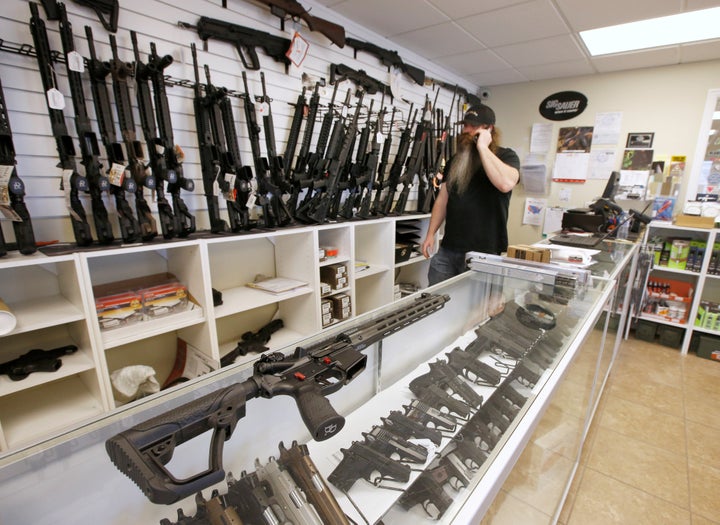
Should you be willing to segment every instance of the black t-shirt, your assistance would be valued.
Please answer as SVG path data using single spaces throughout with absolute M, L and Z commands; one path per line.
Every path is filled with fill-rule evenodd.
M 508 243 L 507 226 L 508 212 L 511 192 L 504 193 L 494 187 L 481 164 L 464 193 L 460 195 L 455 189 L 449 192 L 444 233 L 441 245 L 446 248 L 463 252 L 472 251 L 499 254 L 507 249 Z M 498 148 L 496 155 L 503 162 L 519 170 L 520 164 L 517 154 L 509 148 Z M 449 169 L 452 163 L 452 158 L 445 167 L 445 181 L 448 180 Z

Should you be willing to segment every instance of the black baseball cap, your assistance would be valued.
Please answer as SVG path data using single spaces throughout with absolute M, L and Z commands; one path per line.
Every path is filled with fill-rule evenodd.
M 470 107 L 464 116 L 462 122 L 472 126 L 489 125 L 495 125 L 496 119 L 494 111 L 486 105 L 475 105 Z

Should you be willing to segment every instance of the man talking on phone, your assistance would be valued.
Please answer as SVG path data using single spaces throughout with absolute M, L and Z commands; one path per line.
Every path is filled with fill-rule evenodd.
M 432 256 L 428 273 L 429 286 L 464 272 L 466 268 L 465 254 L 469 251 L 497 254 L 504 252 L 508 245 L 507 224 L 509 204 L 512 190 L 519 181 L 519 157 L 512 149 L 501 147 L 499 143 L 499 131 L 495 125 L 496 119 L 494 111 L 486 105 L 476 105 L 469 108 L 462 121 L 463 129 L 457 140 L 457 153 L 448 161 L 443 174 L 437 174 L 441 184 L 432 209 L 428 231 L 422 245 L 422 252 L 428 259 L 436 243 L 435 238 L 438 230 L 445 221 L 444 233 L 438 252 Z

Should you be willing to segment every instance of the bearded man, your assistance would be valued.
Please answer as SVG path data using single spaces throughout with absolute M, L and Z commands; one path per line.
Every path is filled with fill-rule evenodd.
M 432 209 L 427 235 L 422 245 L 422 252 L 427 259 L 435 245 L 435 235 L 445 221 L 444 233 L 438 252 L 431 258 L 428 278 L 430 286 L 466 271 L 465 254 L 469 251 L 497 254 L 505 251 L 508 245 L 507 224 L 509 204 L 512 190 L 519 181 L 519 159 L 515 151 L 499 146 L 499 133 L 495 126 L 495 112 L 486 105 L 475 105 L 466 112 L 463 119 L 463 132 L 458 138 L 457 151 L 446 166 L 438 194 Z

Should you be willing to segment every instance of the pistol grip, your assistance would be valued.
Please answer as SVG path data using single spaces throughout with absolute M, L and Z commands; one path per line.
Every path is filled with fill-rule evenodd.
M 345 423 L 345 419 L 337 413 L 330 403 L 329 400 L 320 393 L 319 389 L 312 387 L 300 388 L 295 398 L 296 402 L 302 418 L 306 426 L 315 440 L 322 441 L 331 438 L 343 428 Z

